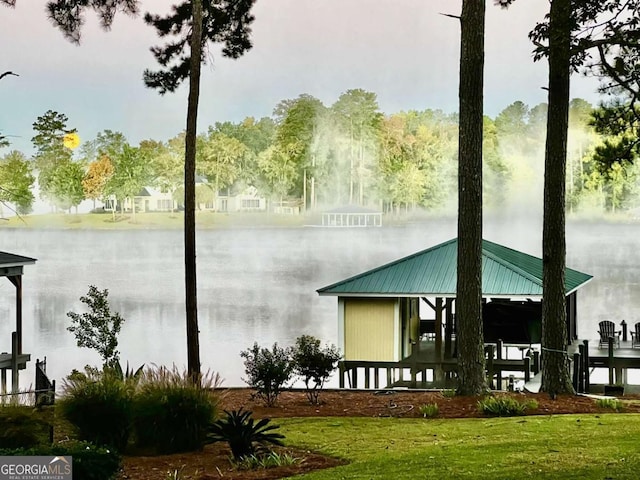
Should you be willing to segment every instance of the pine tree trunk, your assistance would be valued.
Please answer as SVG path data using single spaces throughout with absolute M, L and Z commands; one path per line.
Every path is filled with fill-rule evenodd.
M 184 225 L 185 261 L 186 332 L 187 340 L 187 373 L 195 382 L 200 376 L 199 334 L 197 312 L 196 252 L 195 207 L 195 171 L 197 120 L 199 93 L 202 27 L 202 0 L 192 0 L 193 28 L 191 42 L 190 77 L 185 145 L 185 202 Z
M 483 123 L 483 87 L 485 0 L 463 0 L 461 20 L 461 44 L 459 93 L 460 111 L 459 117 L 458 236 L 456 322 L 457 327 L 456 338 L 458 345 L 458 395 L 475 395 L 483 393 L 486 389 L 483 330 L 481 312 L 482 286 L 482 157 Z
M 570 373 L 568 357 L 566 353 L 567 341 L 565 283 L 566 240 L 565 235 L 565 190 L 570 74 L 570 30 L 571 0 L 553 0 L 550 7 L 549 40 L 549 93 L 545 158 L 543 236 L 543 288 L 542 327 L 542 382 L 541 389 L 553 396 L 563 393 L 574 393 Z

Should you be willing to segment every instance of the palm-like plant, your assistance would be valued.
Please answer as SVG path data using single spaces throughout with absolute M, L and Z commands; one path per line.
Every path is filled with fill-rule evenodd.
M 284 439 L 284 435 L 272 431 L 278 429 L 279 425 L 269 425 L 270 418 L 261 419 L 256 423 L 251 416 L 252 412 L 241 409 L 229 412 L 225 410 L 226 417 L 218 420 L 210 425 L 207 434 L 207 440 L 212 443 L 219 441 L 226 441 L 231 449 L 234 460 L 240 460 L 248 456 L 255 455 L 261 445 L 263 448 L 266 444 L 283 445 L 281 439 Z

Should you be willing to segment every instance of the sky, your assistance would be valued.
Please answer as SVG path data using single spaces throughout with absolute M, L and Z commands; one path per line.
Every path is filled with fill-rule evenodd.
M 458 110 L 459 21 L 441 14 L 460 14 L 461 0 L 258 0 L 254 9 L 255 21 L 252 26 L 253 48 L 237 61 L 223 58 L 213 49 L 209 64 L 203 67 L 198 128 L 200 132 L 219 121 L 239 122 L 245 118 L 271 116 L 275 106 L 283 99 L 292 99 L 304 93 L 315 96 L 329 107 L 348 89 L 360 88 L 376 93 L 381 111 L 388 114 L 406 110 L 440 109 L 451 114 Z M 145 25 L 141 17 L 116 16 L 111 31 L 102 31 L 93 12 L 87 15 L 80 47 L 70 43 L 47 20 L 44 0 L 18 0 L 15 8 L 0 7 L 0 72 L 12 71 L 20 75 L 0 79 L 0 130 L 12 143 L 11 148 L 32 155 L 33 121 L 50 109 L 67 115 L 69 128 L 76 128 L 82 140 L 90 140 L 105 129 L 123 132 L 133 146 L 145 139 L 166 140 L 185 130 L 187 86 L 163 96 L 145 87 L 141 77 L 145 68 L 157 69 L 149 47 L 162 44 L 152 28 Z M 485 55 L 485 114 L 493 117 L 517 99 L 531 106 L 546 102 L 547 62 L 533 62 L 528 32 L 548 12 L 548 0 L 520 0 L 506 11 L 487 0 Z M 572 80 L 572 95 L 598 104 L 597 80 L 576 75 Z M 166 13 L 175 0 L 141 0 L 141 12 Z

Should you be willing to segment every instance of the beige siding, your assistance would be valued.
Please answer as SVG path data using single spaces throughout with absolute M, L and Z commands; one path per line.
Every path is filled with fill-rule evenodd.
M 345 360 L 394 361 L 394 321 L 395 299 L 349 299 L 345 301 L 344 326 L 344 338 L 345 346 L 344 350 Z

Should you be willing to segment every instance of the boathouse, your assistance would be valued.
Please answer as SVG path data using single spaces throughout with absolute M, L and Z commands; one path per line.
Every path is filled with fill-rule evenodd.
M 7 371 L 10 371 L 12 380 L 11 387 L 11 393 L 18 393 L 19 385 L 19 370 L 25 369 L 27 363 L 30 359 L 30 354 L 23 353 L 22 346 L 22 284 L 23 266 L 35 264 L 36 259 L 5 252 L 0 252 L 0 277 L 6 277 L 15 287 L 16 292 L 15 315 L 15 331 L 13 331 L 10 339 L 1 339 L 0 348 L 0 392 L 2 395 L 6 394 L 7 382 Z M 7 321 L 7 319 L 2 319 L 2 321 Z
M 365 372 L 365 388 L 369 387 L 370 373 L 373 369 L 373 387 L 379 388 L 379 370 L 386 370 L 387 387 L 395 385 L 438 387 L 455 377 L 456 362 L 455 328 L 455 306 L 457 275 L 457 238 L 321 288 L 317 292 L 322 296 L 336 296 L 338 300 L 338 345 L 344 357 L 340 364 L 340 385 L 344 386 L 345 373 L 351 386 L 356 388 L 358 369 Z M 483 325 L 486 344 L 508 344 L 528 351 L 530 346 L 541 342 L 542 259 L 483 239 L 482 254 Z M 569 343 L 578 338 L 577 290 L 591 280 L 591 275 L 567 268 L 565 283 L 567 303 L 567 333 Z M 500 358 L 499 352 L 495 362 L 498 379 L 501 371 L 520 370 L 525 363 L 522 359 L 515 361 Z M 403 383 L 405 370 L 411 371 L 408 382 Z

